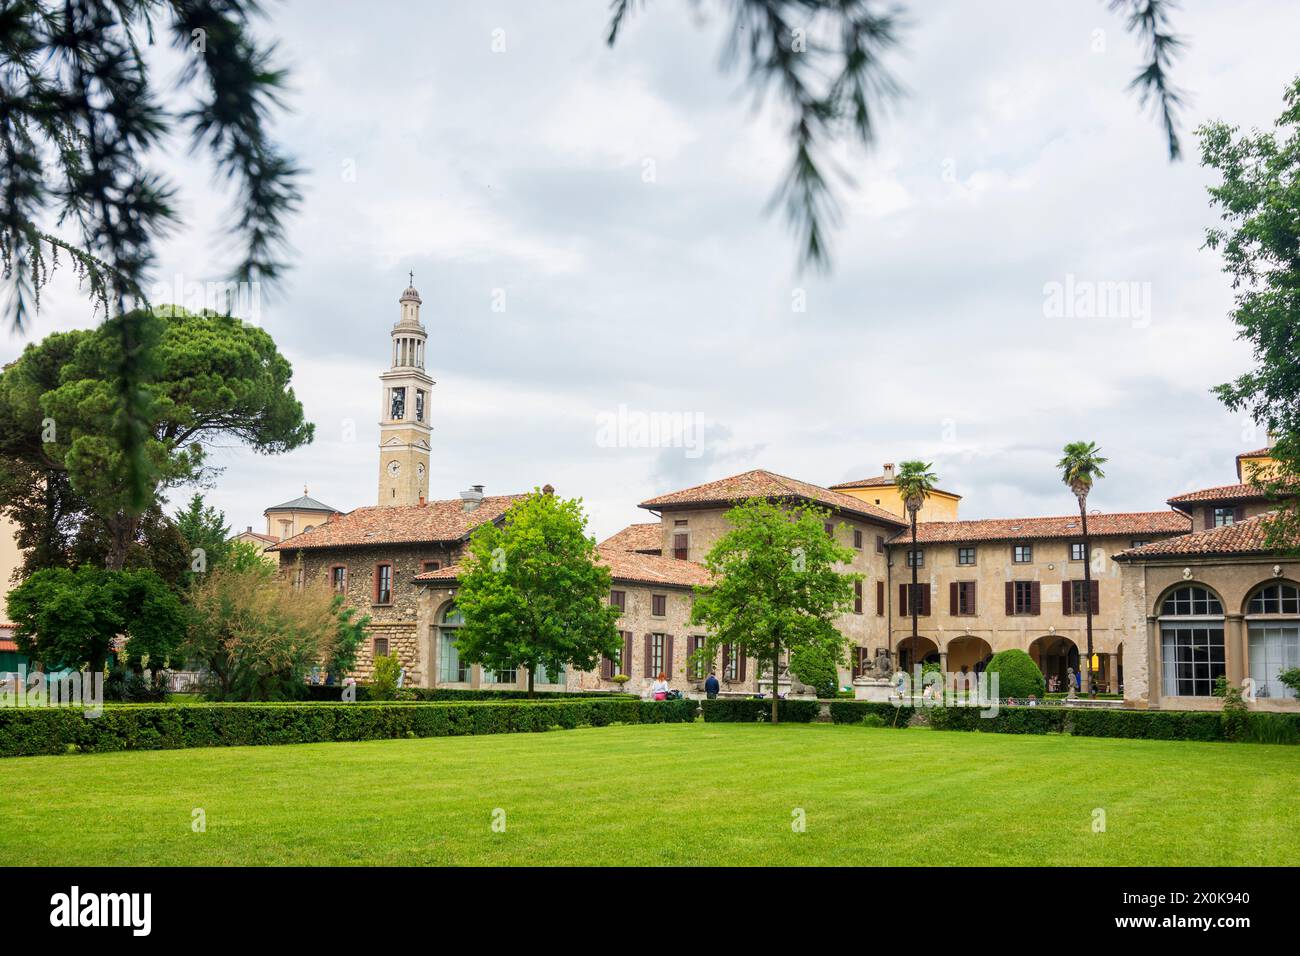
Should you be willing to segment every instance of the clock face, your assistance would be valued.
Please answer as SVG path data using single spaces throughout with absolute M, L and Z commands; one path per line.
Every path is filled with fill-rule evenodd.
M 417 474 L 419 477 L 423 477 L 425 473 L 425 467 L 422 462 L 417 465 Z
M 388 474 L 392 477 L 396 478 L 399 475 L 401 467 L 399 462 L 394 460 L 389 463 L 387 467 Z

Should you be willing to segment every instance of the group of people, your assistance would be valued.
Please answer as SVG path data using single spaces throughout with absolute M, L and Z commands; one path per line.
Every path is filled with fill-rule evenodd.
M 667 700 L 673 692 L 669 684 L 666 673 L 660 671 L 650 689 L 649 694 L 652 700 Z M 708 699 L 716 699 L 720 690 L 720 683 L 715 673 L 710 669 L 704 684 L 705 693 Z

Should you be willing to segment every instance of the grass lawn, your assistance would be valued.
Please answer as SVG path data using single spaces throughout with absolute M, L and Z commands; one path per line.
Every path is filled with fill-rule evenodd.
M 170 864 L 758 864 L 1291 865 L 1300 857 L 1300 747 L 1021 736 L 819 725 L 696 724 L 628 726 L 534 734 L 0 759 L 0 864 L 127 865 Z M 193 809 L 206 811 L 207 832 L 191 831 Z M 806 832 L 791 830 L 796 807 L 806 813 Z M 1092 832 L 1096 808 L 1105 810 L 1105 833 Z M 492 831 L 492 813 L 505 810 L 505 832 Z

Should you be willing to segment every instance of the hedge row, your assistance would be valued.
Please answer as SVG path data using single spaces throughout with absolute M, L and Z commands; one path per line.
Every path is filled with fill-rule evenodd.
M 1022 734 L 1064 733 L 1077 736 L 1171 740 L 1228 741 L 1223 715 L 1218 712 L 1183 711 L 1144 711 L 1109 709 L 1083 709 L 1040 706 L 1036 707 L 1002 707 L 994 717 L 983 717 L 978 707 L 936 708 L 924 710 L 935 729 Z M 1300 714 L 1252 712 L 1247 715 L 1245 740 L 1253 742 L 1300 743 Z
M 848 723 L 854 724 L 861 723 L 866 716 L 873 714 L 883 719 L 887 725 L 897 727 L 906 727 L 915 710 L 912 706 L 896 706 L 892 703 L 854 700 L 837 700 L 829 703 L 829 709 L 832 722 L 839 724 Z
M 429 702 L 484 700 L 517 700 L 530 699 L 527 691 L 514 689 L 472 689 L 415 687 L 403 689 L 402 693 L 415 700 Z M 577 698 L 619 698 L 636 696 L 612 691 L 536 691 L 533 699 L 550 700 L 561 700 Z M 307 700 L 318 702 L 341 702 L 343 687 L 339 685 L 307 685 Z M 370 689 L 368 684 L 356 684 L 356 701 L 363 702 L 370 700 Z
M 705 722 L 754 722 L 771 720 L 771 700 L 747 698 L 719 698 L 700 702 Z M 820 711 L 820 702 L 813 700 L 780 700 L 778 704 L 778 719 L 783 722 L 808 723 L 816 719 Z
M 623 723 L 673 723 L 694 721 L 697 702 L 689 700 L 656 702 L 622 698 L 515 703 L 436 703 L 395 706 L 379 703 L 321 705 L 308 707 L 276 704 L 164 706 L 150 705 L 106 709 L 96 718 L 86 718 L 81 710 L 58 708 L 0 709 L 0 756 L 9 756 L 224 746 L 263 745 L 528 732 Z

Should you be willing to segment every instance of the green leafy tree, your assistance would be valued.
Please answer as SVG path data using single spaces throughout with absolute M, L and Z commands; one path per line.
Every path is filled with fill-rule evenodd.
M 1087 498 L 1096 480 L 1105 477 L 1101 467 L 1108 459 L 1101 456 L 1095 442 L 1075 441 L 1064 446 L 1062 459 L 1058 463 L 1063 482 L 1069 487 L 1076 497 L 1081 517 L 1082 535 L 1085 550 L 1084 565 L 1086 604 L 1086 630 L 1087 662 L 1083 669 L 1087 679 L 1087 692 L 1090 697 L 1095 697 L 1095 683 L 1092 665 L 1093 659 L 1093 618 L 1091 572 L 1091 545 L 1087 519 Z
M 1000 699 L 1014 698 L 1022 700 L 1031 696 L 1041 700 L 1046 692 L 1046 681 L 1040 669 L 1029 654 L 1019 649 L 1009 649 L 993 655 L 984 671 L 992 679 L 992 675 L 997 674 L 998 684 L 997 692 Z
M 715 660 L 722 645 L 730 645 L 731 653 L 769 663 L 772 683 L 771 721 L 777 722 L 781 655 L 818 652 L 836 665 L 842 664 L 848 641 L 834 625 L 833 618 L 852 609 L 854 585 L 863 575 L 839 569 L 856 555 L 852 549 L 837 543 L 824 529 L 829 512 L 807 504 L 789 505 L 753 498 L 726 512 L 731 528 L 713 545 L 703 563 L 715 578 L 711 584 L 697 588 L 690 622 L 707 627 L 705 643 L 691 662 L 702 669 Z
M 800 648 L 790 653 L 789 660 L 789 671 L 803 684 L 813 687 L 820 698 L 827 699 L 836 697 L 839 687 L 839 675 L 835 660 L 820 647 L 813 646 Z
M 568 666 L 590 671 L 603 656 L 614 656 L 621 646 L 616 624 L 619 611 L 610 605 L 611 571 L 597 562 L 596 542 L 586 534 L 587 521 L 580 499 L 563 499 L 547 491 L 536 491 L 507 510 L 503 523 L 483 523 L 472 534 L 455 602 L 464 619 L 456 644 L 462 660 L 494 669 L 521 668 L 528 673 L 528 694 L 533 696 L 536 671 L 540 667 L 553 674 Z
M 0 374 L 0 420 L 16 429 L 0 440 L 5 454 L 0 463 L 0 506 L 19 519 L 30 518 L 41 481 L 67 476 L 67 505 L 107 534 L 106 567 L 116 570 L 126 566 L 127 554 L 140 529 L 141 519 L 165 488 L 210 477 L 215 471 L 206 465 L 205 446 L 215 442 L 239 442 L 263 454 L 281 453 L 308 443 L 314 434 L 290 385 L 292 370 L 265 331 L 230 317 L 168 309 L 161 314 L 137 312 L 111 319 L 96 329 L 57 334 L 28 347 L 14 366 Z M 140 509 L 130 475 L 131 465 L 120 439 L 125 420 L 113 393 L 113 367 L 120 359 L 114 325 L 122 320 L 136 323 L 145 373 L 140 383 L 147 433 L 141 446 L 149 463 L 146 506 Z M 49 530 L 33 529 L 33 536 L 58 537 Z
M 340 675 L 350 669 L 369 618 L 357 618 L 355 610 L 344 606 L 343 596 L 333 593 L 323 581 L 298 588 L 275 573 L 275 568 L 260 560 L 245 569 L 217 568 L 198 580 L 191 590 L 183 648 L 186 658 L 198 661 L 207 673 L 204 694 L 216 700 L 292 700 L 306 695 L 306 678 L 311 669 L 325 663 L 330 672 Z
M 192 570 L 197 563 L 199 573 L 208 569 L 223 566 L 230 548 L 229 527 L 225 522 L 225 514 L 212 506 L 206 506 L 201 494 L 195 493 L 186 506 L 175 515 L 176 526 L 190 552 Z
M 138 662 L 145 658 L 161 666 L 173 652 L 184 627 L 183 609 L 175 592 L 153 572 L 146 570 L 112 571 L 85 565 L 73 571 L 66 568 L 41 569 L 8 594 L 8 615 L 17 626 L 15 639 L 22 653 L 48 667 L 88 668 L 92 672 L 102 671 L 115 637 L 125 635 L 127 659 Z
M 22 330 L 39 301 L 40 292 L 64 256 L 104 315 L 117 320 L 147 301 L 145 287 L 158 239 L 174 230 L 179 220 L 175 191 L 144 159 L 170 152 L 159 148 L 176 128 L 188 129 L 195 153 L 207 153 L 219 174 L 234 185 L 234 211 L 226 220 L 241 248 L 232 276 L 242 282 L 272 282 L 283 269 L 284 221 L 299 202 L 298 171 L 267 135 L 272 116 L 280 108 L 286 75 L 271 64 L 272 47 L 256 37 L 250 21 L 259 8 L 255 0 L 66 0 L 16 0 L 0 5 L 0 261 L 7 290 L 5 310 L 12 327 Z M 143 388 L 142 362 L 146 359 L 138 322 L 120 321 L 108 325 L 118 355 L 105 384 L 119 418 L 115 440 L 128 505 L 141 512 L 150 502 L 152 464 L 147 449 L 150 399 Z M 165 108 L 145 50 L 162 38 L 181 54 L 183 64 Z
M 909 517 L 912 560 L 908 562 L 911 566 L 911 585 L 908 604 L 911 621 L 912 655 L 917 655 L 919 651 L 918 622 L 919 605 L 918 572 L 915 557 L 917 546 L 917 516 L 936 484 L 938 478 L 931 470 L 932 464 L 914 460 L 901 463 L 895 478 L 895 487 L 906 508 Z
M 1240 134 L 1238 129 L 1218 121 L 1199 127 L 1202 165 L 1218 171 L 1221 182 L 1209 188 L 1211 208 L 1219 209 L 1224 225 L 1206 230 L 1206 246 L 1221 252 L 1236 293 L 1231 316 L 1238 329 L 1237 338 L 1251 343 L 1257 367 L 1213 390 L 1231 411 L 1244 412 L 1277 439 L 1270 453 L 1280 466 L 1276 473 L 1243 477 L 1257 482 L 1280 504 L 1277 516 L 1268 525 L 1269 545 L 1300 553 L 1300 248 L 1300 80 L 1298 76 L 1284 92 L 1285 107 L 1272 130 Z
M 825 230 L 839 219 L 839 202 L 828 174 L 829 157 L 842 138 L 871 147 L 877 136 L 877 116 L 900 90 L 883 63 L 887 55 L 896 48 L 907 22 L 906 8 L 896 4 L 887 9 L 862 0 L 721 0 L 715 4 L 729 9 L 732 21 L 723 64 L 742 68 L 759 104 L 773 97 L 788 110 L 793 157 L 772 202 L 784 209 L 785 217 L 799 239 L 801 265 L 828 266 Z M 1130 85 L 1145 103 L 1153 101 L 1162 120 L 1170 160 L 1180 157 L 1177 114 L 1183 97 L 1170 81 L 1168 71 L 1182 43 L 1171 31 L 1167 15 L 1173 0 L 1108 0 L 1109 9 L 1124 16 L 1128 30 L 1143 42 L 1147 60 Z M 613 0 L 607 42 L 613 46 L 638 0 Z

